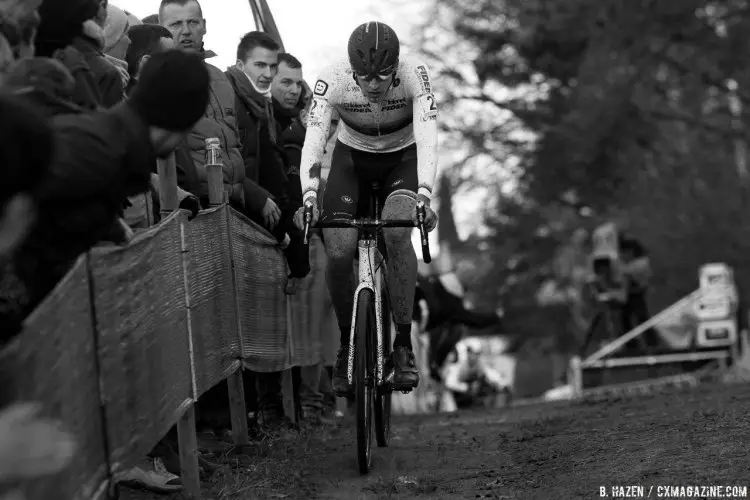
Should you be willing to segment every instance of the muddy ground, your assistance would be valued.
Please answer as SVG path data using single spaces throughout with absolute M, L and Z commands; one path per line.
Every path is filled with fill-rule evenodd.
M 374 466 L 370 475 L 360 476 L 356 467 L 354 422 L 345 418 L 335 427 L 316 429 L 256 447 L 248 456 L 225 458 L 226 468 L 215 473 L 210 482 L 205 484 L 204 499 L 410 499 L 414 498 L 561 499 L 599 499 L 599 486 L 638 485 L 668 485 L 741 485 L 750 488 L 750 385 L 709 386 L 691 390 L 588 403 L 525 406 L 498 411 L 394 418 L 391 447 L 374 449 Z M 122 500 L 163 499 L 176 500 L 182 496 L 149 496 L 123 489 Z

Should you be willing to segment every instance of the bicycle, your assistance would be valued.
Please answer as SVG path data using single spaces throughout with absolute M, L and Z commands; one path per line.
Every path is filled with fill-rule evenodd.
M 392 374 L 386 378 L 384 363 L 392 351 L 391 339 L 392 323 L 389 295 L 384 275 L 383 265 L 387 258 L 380 246 L 381 240 L 380 235 L 382 228 L 419 228 L 424 262 L 431 263 L 427 233 L 424 225 L 425 207 L 423 202 L 418 202 L 418 216 L 419 222 L 416 226 L 411 220 L 380 220 L 381 210 L 379 201 L 380 183 L 372 183 L 369 214 L 367 218 L 338 220 L 316 224 L 315 228 L 354 228 L 358 230 L 359 282 L 354 294 L 348 365 L 348 378 L 355 391 L 357 439 L 357 456 L 360 473 L 365 474 L 370 471 L 372 464 L 372 442 L 373 420 L 378 447 L 388 447 L 390 439 L 391 393 L 399 388 L 393 386 Z M 304 242 L 307 243 L 312 217 L 312 205 L 306 205 L 304 211 Z

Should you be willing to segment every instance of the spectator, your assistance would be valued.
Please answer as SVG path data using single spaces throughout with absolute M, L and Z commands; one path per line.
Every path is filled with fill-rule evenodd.
M 279 193 L 279 197 L 287 200 L 282 209 L 282 217 L 276 235 L 280 240 L 286 232 L 290 237 L 290 244 L 285 253 L 291 272 L 291 278 L 302 279 L 309 273 L 310 269 L 308 248 L 303 244 L 303 235 L 292 222 L 293 215 L 302 204 L 302 196 L 299 170 L 301 161 L 301 153 L 304 142 L 306 129 L 301 118 L 301 113 L 309 96 L 305 91 L 301 62 L 290 54 L 283 53 L 278 56 L 279 65 L 271 87 L 273 99 L 273 115 L 276 119 L 278 134 L 284 151 L 283 162 L 287 181 L 283 191 Z
M 280 46 L 267 34 L 260 32 L 250 32 L 242 38 L 238 47 L 236 66 L 228 68 L 226 74 L 233 88 L 235 97 L 235 108 L 242 144 L 242 154 L 246 175 L 244 183 L 245 200 L 249 216 L 263 227 L 272 230 L 279 224 L 281 217 L 281 210 L 270 192 L 261 186 L 261 180 L 271 181 L 283 175 L 283 167 L 277 154 L 273 152 L 276 130 L 275 124 L 268 123 L 272 119 L 271 96 L 271 83 L 276 71 Z M 286 179 L 282 177 L 281 182 L 285 183 Z
M 244 197 L 242 187 L 245 171 L 240 149 L 241 145 L 234 112 L 234 99 L 232 88 L 224 74 L 218 68 L 206 63 L 211 79 L 211 98 L 203 116 L 192 131 L 188 139 L 200 186 L 196 193 L 204 204 L 208 204 L 208 184 L 205 169 L 206 155 L 205 138 L 219 138 L 221 146 L 225 187 L 231 205 L 240 210 L 244 210 Z M 160 23 L 172 33 L 176 47 L 187 52 L 197 53 L 205 59 L 211 54 L 203 50 L 203 38 L 206 32 L 206 25 L 199 2 L 195 0 L 162 0 L 159 11 Z
M 313 424 L 327 422 L 323 409 L 323 394 L 320 389 L 322 362 L 322 348 L 328 332 L 325 328 L 325 297 L 327 290 L 325 279 L 326 258 L 321 239 L 317 234 L 311 235 L 309 250 L 303 243 L 303 235 L 295 228 L 286 227 L 292 242 L 285 251 L 293 277 L 296 266 L 298 274 L 309 274 L 311 259 L 315 263 L 314 270 L 299 299 L 307 302 L 298 308 L 298 314 L 307 312 L 305 336 L 317 336 L 311 344 L 319 348 L 305 355 L 308 364 L 300 366 L 299 400 L 302 412 L 303 421 Z M 277 119 L 277 127 L 286 158 L 287 191 L 289 200 L 284 210 L 294 212 L 302 205 L 301 186 L 299 176 L 299 168 L 306 130 L 299 115 L 305 103 L 302 63 L 290 54 L 283 53 L 278 55 L 278 70 L 271 86 L 274 115 Z
M 100 14 L 100 2 L 96 0 L 44 0 L 38 10 L 40 21 L 35 42 L 35 55 L 41 57 L 51 57 L 58 51 L 72 45 L 75 39 L 83 34 L 83 22 Z
M 27 302 L 28 290 L 15 271 L 13 256 L 22 245 L 36 220 L 38 209 L 38 191 L 47 173 L 54 154 L 54 143 L 51 129 L 43 115 L 24 98 L 3 94 L 0 98 L 0 133 L 4 139 L 0 148 L 0 168 L 3 181 L 0 185 L 0 346 L 20 332 L 24 309 L 23 305 Z
M 125 58 L 129 74 L 129 81 L 133 83 L 128 88 L 128 94 L 132 90 L 138 80 L 140 70 L 153 54 L 163 52 L 174 48 L 171 32 L 159 25 L 138 25 L 131 28 L 132 40 Z M 159 219 L 159 176 L 155 173 L 151 173 L 151 189 L 149 193 L 133 196 L 128 199 L 129 206 L 125 210 L 124 219 L 132 229 L 143 229 L 155 224 Z M 179 207 L 191 211 L 193 218 L 201 208 L 198 198 L 184 188 L 190 187 L 195 189 L 195 168 L 185 141 L 175 149 L 175 158 L 178 175 L 178 195 Z
M 21 327 L 15 307 L 27 292 L 13 270 L 12 256 L 24 240 L 36 218 L 37 190 L 47 173 L 54 154 L 52 130 L 44 116 L 24 98 L 0 93 L 0 132 L 4 138 L 0 151 L 0 175 L 4 181 L 0 185 L 0 346 L 20 332 Z M 75 454 L 76 444 L 71 435 L 61 429 L 60 422 L 40 417 L 38 405 L 27 403 L 6 404 L 15 397 L 3 383 L 0 387 L 0 496 L 7 498 L 24 498 L 18 489 L 7 490 L 7 486 L 60 472 L 69 464 Z
M 35 104 L 49 116 L 64 114 L 73 114 L 82 112 L 81 108 L 72 103 L 72 99 L 75 83 L 73 77 L 61 62 L 50 58 L 29 58 L 20 61 L 14 65 L 12 69 L 6 77 L 5 82 L 7 90 L 17 95 L 23 95 Z
M 54 57 L 60 60 L 72 74 L 76 82 L 76 87 L 73 94 L 73 102 L 85 109 L 94 110 L 101 106 L 110 107 L 121 101 L 124 96 L 121 77 L 119 71 L 107 61 L 102 51 L 104 36 L 102 27 L 106 19 L 107 1 L 97 2 L 90 0 L 45 0 L 40 9 L 40 14 L 42 18 L 36 44 L 38 55 L 45 57 Z M 89 15 L 89 18 L 78 19 L 84 15 Z M 79 16 L 71 16 L 71 11 Z
M 286 193 L 288 179 L 286 175 L 278 129 L 273 116 L 271 84 L 276 73 L 280 46 L 266 33 L 255 31 L 243 36 L 238 46 L 236 65 L 227 70 L 226 75 L 234 90 L 236 114 L 241 135 L 242 153 L 246 175 L 244 186 L 246 207 L 250 218 L 273 233 L 279 242 L 284 242 L 286 233 L 281 208 L 287 204 Z M 284 413 L 281 382 L 282 376 L 281 372 L 256 373 L 258 406 L 257 411 L 258 421 L 267 429 L 282 429 L 288 422 Z M 246 374 L 247 385 L 252 386 L 250 376 Z
M 621 318 L 622 322 L 622 333 L 626 333 L 648 320 L 650 316 L 647 305 L 646 296 L 652 272 L 649 256 L 645 248 L 639 240 L 626 234 L 621 234 L 619 240 L 619 250 L 624 278 L 626 282 L 627 298 L 622 308 Z M 641 351 L 647 351 L 659 346 L 660 340 L 658 335 L 653 328 L 649 328 L 630 345 L 639 345 Z
M 128 31 L 131 26 L 129 18 L 126 12 L 111 4 L 107 6 L 107 14 L 106 21 L 103 27 L 103 33 L 104 37 L 103 50 L 105 59 L 117 69 L 120 75 L 124 92 L 128 85 L 129 75 L 125 57 L 131 41 L 128 35 Z M 139 25 L 141 21 L 136 21 Z
M 168 155 L 179 143 L 185 134 L 202 115 L 208 100 L 209 77 L 199 58 L 174 51 L 154 55 L 141 72 L 141 84 L 135 88 L 129 100 L 109 110 L 93 113 L 55 117 L 57 153 L 50 172 L 40 190 L 39 220 L 14 260 L 18 274 L 29 290 L 29 296 L 21 311 L 23 318 L 37 305 L 65 274 L 81 253 L 100 241 L 124 242 L 124 237 L 117 223 L 123 201 L 129 196 L 147 191 L 156 156 Z

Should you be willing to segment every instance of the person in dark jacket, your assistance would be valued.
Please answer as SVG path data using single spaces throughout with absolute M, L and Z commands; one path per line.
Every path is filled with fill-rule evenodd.
M 212 51 L 204 49 L 203 39 L 206 33 L 206 24 L 200 4 L 197 0 L 162 0 L 159 9 L 159 22 L 172 33 L 176 48 L 201 55 L 204 59 L 211 78 L 211 90 L 209 104 L 202 119 L 198 123 L 187 139 L 202 189 L 196 193 L 204 204 L 208 204 L 208 179 L 206 173 L 206 138 L 218 138 L 221 149 L 221 161 L 223 169 L 224 191 L 228 196 L 230 205 L 239 211 L 243 211 L 245 206 L 243 184 L 245 177 L 245 167 L 242 159 L 240 138 L 237 128 L 234 105 L 234 92 L 224 73 L 218 68 L 208 63 L 208 59 L 216 55 Z
M 56 154 L 48 175 L 39 189 L 39 216 L 28 237 L 13 259 L 19 276 L 29 289 L 29 298 L 22 311 L 24 317 L 36 306 L 67 272 L 80 254 L 100 241 L 122 241 L 116 231 L 123 201 L 129 196 L 148 191 L 153 167 L 157 157 L 166 156 L 178 146 L 186 134 L 203 113 L 208 100 L 209 78 L 200 57 L 175 51 L 170 51 L 152 56 L 141 72 L 141 81 L 128 100 L 107 111 L 54 117 Z
M 93 20 L 86 20 L 84 24 L 83 34 L 74 40 L 72 47 L 82 54 L 85 62 L 89 67 L 93 74 L 99 101 L 99 105 L 105 108 L 109 108 L 122 101 L 124 94 L 122 78 L 118 69 L 107 60 L 103 51 L 105 39 L 102 27 Z
M 303 205 L 299 169 L 306 131 L 300 115 L 305 105 L 304 84 L 301 62 L 291 54 L 281 52 L 278 56 L 278 68 L 271 87 L 274 115 L 276 119 L 278 134 L 283 147 L 287 181 L 286 190 L 288 198 L 288 206 L 293 212 Z M 325 262 L 324 249 L 320 240 L 316 241 L 317 235 L 311 235 L 310 246 L 304 244 L 303 235 L 295 226 L 285 228 L 290 237 L 290 244 L 285 253 L 293 277 L 310 274 L 311 268 L 311 253 L 317 261 L 319 269 L 310 279 L 322 284 L 322 289 L 326 290 L 324 273 L 320 268 L 321 259 Z M 319 359 L 317 363 L 299 366 L 299 400 L 304 422 L 314 424 L 327 422 L 323 412 L 324 398 L 320 388 L 322 366 Z M 322 324 L 310 324 L 307 335 L 321 335 L 321 345 L 328 336 L 321 329 L 326 327 Z M 324 308 L 321 298 L 308 296 L 312 301 L 307 306 Z M 311 282 L 310 287 L 317 286 Z
M 128 70 L 130 78 L 127 92 L 128 96 L 139 79 L 140 69 L 152 55 L 161 52 L 174 48 L 174 43 L 171 32 L 159 24 L 144 24 L 131 27 L 127 33 L 132 41 L 125 58 L 128 65 Z M 175 151 L 177 170 L 177 181 L 179 187 L 197 196 L 201 188 L 196 168 L 186 140 Z
M 4 181 L 0 185 L 0 345 L 4 344 L 20 332 L 23 318 L 23 306 L 27 301 L 28 291 L 15 272 L 12 257 L 23 244 L 37 218 L 38 190 L 46 176 L 54 154 L 54 143 L 52 130 L 44 114 L 25 98 L 3 92 L 0 96 L 0 133 L 4 139 L 0 147 L 0 175 Z
M 36 56 L 55 58 L 64 64 L 76 81 L 72 99 L 75 104 L 86 110 L 95 110 L 101 106 L 103 100 L 99 82 L 104 78 L 102 72 L 107 72 L 111 75 L 109 80 L 114 81 L 112 77 L 116 77 L 119 85 L 119 72 L 103 59 L 103 54 L 97 61 L 107 65 L 92 67 L 97 54 L 96 45 L 97 41 L 85 33 L 84 27 L 87 20 L 90 26 L 95 18 L 101 18 L 101 2 L 97 0 L 45 0 L 39 8 L 41 20 L 35 42 Z M 86 53 L 80 49 L 88 47 Z M 123 94 L 120 86 L 120 100 Z M 93 30 L 89 27 L 88 32 Z
M 84 110 L 72 102 L 72 97 L 75 86 L 74 78 L 61 62 L 55 59 L 43 57 L 35 57 L 22 60 L 15 64 L 12 70 L 6 75 L 5 84 L 6 89 L 16 95 L 23 95 L 36 105 L 48 116 L 79 113 Z
M 294 213 L 301 204 L 298 166 L 293 180 L 289 176 L 289 165 L 281 134 L 283 127 L 278 122 L 271 85 L 277 70 L 280 47 L 268 34 L 256 31 L 246 34 L 242 39 L 238 48 L 238 60 L 236 66 L 228 69 L 226 74 L 235 91 L 236 99 L 235 107 L 243 147 L 242 151 L 246 169 L 245 194 L 246 207 L 250 218 L 271 232 L 284 247 L 291 273 L 289 278 L 300 279 L 309 274 L 309 261 L 299 257 L 308 250 L 302 248 L 302 236 L 294 230 L 292 219 Z M 300 114 L 295 105 L 286 121 L 289 122 L 294 114 Z
M 294 225 L 289 214 L 295 213 L 302 204 L 302 197 L 299 166 L 301 162 L 301 154 L 306 132 L 305 126 L 300 116 L 306 101 L 304 92 L 305 86 L 302 74 L 302 64 L 298 59 L 286 52 L 278 55 L 279 66 L 271 88 L 274 117 L 276 118 L 277 134 L 283 147 L 283 158 L 286 174 L 285 196 L 287 200 L 281 219 L 287 221 L 283 231 L 290 236 L 290 243 L 285 252 L 292 278 L 302 279 L 310 273 L 309 250 L 303 240 L 303 235 Z M 276 230 L 277 237 L 282 235 L 281 230 Z
M 129 47 L 123 58 L 128 69 L 128 95 L 132 92 L 139 77 L 141 69 L 153 54 L 163 52 L 175 48 L 171 33 L 165 28 L 159 25 L 135 25 L 128 33 Z M 184 140 L 175 150 L 175 159 L 177 174 L 178 196 L 179 208 L 189 210 L 194 218 L 201 209 L 200 201 L 193 193 L 199 189 L 195 167 L 187 144 Z M 151 192 L 128 199 L 124 216 L 125 220 L 132 229 L 144 229 L 157 223 L 160 219 L 159 202 L 160 180 L 155 169 L 151 176 Z M 130 36 L 131 31 L 135 39 L 134 44 Z M 194 190 L 185 189 L 188 185 Z
M 277 42 L 267 34 L 262 32 L 251 32 L 242 37 L 238 48 L 236 65 L 229 68 L 225 73 L 235 92 L 235 108 L 242 147 L 242 155 L 246 173 L 246 177 L 244 185 L 246 210 L 251 219 L 272 232 L 279 225 L 282 213 L 280 206 L 286 202 L 285 186 L 287 181 L 281 157 L 271 99 L 271 83 L 276 72 L 280 47 Z

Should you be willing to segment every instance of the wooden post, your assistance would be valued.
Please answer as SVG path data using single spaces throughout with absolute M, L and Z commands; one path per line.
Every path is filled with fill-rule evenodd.
M 282 371 L 281 389 L 282 387 L 282 399 L 285 415 L 297 423 L 300 410 L 295 403 L 295 395 L 292 368 Z M 288 338 L 293 338 L 294 318 L 291 301 L 291 297 L 298 297 L 297 295 L 293 296 L 284 295 L 286 313 Z
M 583 384 L 582 375 L 581 358 L 578 356 L 574 356 L 570 359 L 569 372 L 569 383 L 573 390 L 574 398 L 581 398 L 583 391 Z
M 224 202 L 225 194 L 224 196 L 223 177 L 223 168 L 221 164 L 206 164 L 205 168 L 208 184 L 209 203 L 211 207 L 220 205 Z
M 235 445 L 242 446 L 249 444 L 247 413 L 246 404 L 244 396 L 244 391 L 243 370 L 241 365 L 240 368 L 232 373 L 227 379 L 233 442 Z
M 157 159 L 157 169 L 159 177 L 159 185 L 160 213 L 163 219 L 179 208 L 177 178 L 176 165 L 174 153 L 172 153 L 165 159 Z
M 296 423 L 298 423 L 299 411 L 295 402 L 294 394 L 293 369 L 292 368 L 282 371 L 281 377 L 282 401 L 285 415 Z
M 192 500 L 201 500 L 201 489 L 199 473 L 198 450 L 196 431 L 195 410 L 192 404 L 185 412 L 178 423 L 178 441 L 180 461 L 181 477 L 185 495 Z

